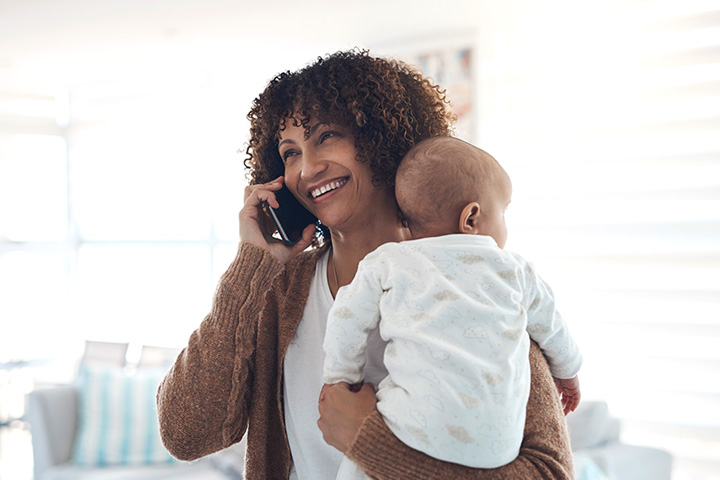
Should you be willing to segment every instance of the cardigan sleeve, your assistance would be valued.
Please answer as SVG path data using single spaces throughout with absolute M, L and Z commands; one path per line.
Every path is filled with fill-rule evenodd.
M 190 337 L 187 347 L 182 351 L 160 385 L 157 394 L 157 406 L 161 438 L 165 446 L 172 455 L 181 460 L 193 460 L 227 447 L 240 440 L 247 426 L 247 412 L 252 393 L 251 385 L 254 368 L 257 330 L 260 314 L 273 281 L 285 267 L 267 251 L 247 243 L 241 243 L 237 256 L 220 279 L 210 312 Z
M 495 469 L 476 469 L 435 459 L 408 447 L 393 435 L 376 410 L 366 418 L 357 435 L 346 454 L 350 459 L 359 464 L 370 477 L 377 480 L 430 479 L 444 478 L 461 479 L 492 480 L 521 478 L 570 480 L 574 478 L 569 436 L 558 396 L 546 361 L 536 344 L 532 342 L 530 351 L 531 385 L 523 442 L 518 457 L 510 463 Z

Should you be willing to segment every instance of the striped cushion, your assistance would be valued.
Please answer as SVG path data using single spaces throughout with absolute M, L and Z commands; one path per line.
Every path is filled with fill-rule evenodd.
M 73 453 L 73 463 L 82 466 L 145 465 L 175 462 L 173 458 L 162 445 L 159 436 L 155 398 L 158 385 L 165 372 L 153 369 L 140 370 L 133 374 L 127 374 L 121 369 L 103 369 L 87 367 L 81 372 L 79 426 Z

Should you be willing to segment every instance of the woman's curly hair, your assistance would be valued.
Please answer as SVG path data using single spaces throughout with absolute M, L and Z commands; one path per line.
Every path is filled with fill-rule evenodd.
M 249 170 L 251 184 L 265 183 L 284 174 L 284 165 L 278 151 L 279 134 L 285 127 L 288 119 L 306 128 L 305 134 L 309 135 L 308 123 L 311 119 L 327 123 L 335 123 L 349 129 L 354 138 L 359 161 L 368 162 L 372 170 L 374 183 L 393 186 L 396 170 L 403 156 L 411 147 L 425 138 L 452 134 L 455 117 L 449 110 L 445 92 L 411 67 L 399 61 L 370 56 L 367 50 L 354 49 L 318 58 L 316 62 L 294 72 L 283 72 L 276 76 L 255 100 L 247 117 L 251 123 L 250 138 L 246 151 L 245 167 Z

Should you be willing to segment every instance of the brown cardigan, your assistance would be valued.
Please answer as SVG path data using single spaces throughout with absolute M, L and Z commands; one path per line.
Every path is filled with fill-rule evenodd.
M 159 387 L 157 401 L 161 437 L 168 451 L 179 459 L 194 460 L 227 447 L 239 441 L 247 430 L 246 479 L 288 479 L 291 457 L 284 424 L 282 390 L 283 358 L 303 313 L 316 262 L 322 251 L 304 252 L 283 266 L 269 252 L 243 242 L 235 259 L 219 282 L 210 313 L 196 330 Z M 538 347 L 533 344 L 530 355 L 532 381 L 524 438 L 519 457 L 508 465 L 493 470 L 479 470 L 439 461 L 407 447 L 394 436 L 376 411 L 367 417 L 347 454 L 373 478 L 393 480 L 408 479 L 573 479 L 572 459 L 567 431 L 558 396 L 547 365 Z

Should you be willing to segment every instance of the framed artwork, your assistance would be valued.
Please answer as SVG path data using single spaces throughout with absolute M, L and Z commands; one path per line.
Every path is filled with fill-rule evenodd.
M 451 109 L 457 117 L 456 131 L 459 137 L 471 142 L 474 140 L 473 104 L 473 48 L 468 46 L 449 49 L 441 49 L 419 53 L 416 61 L 425 76 L 432 78 L 434 82 L 446 90 L 447 96 L 451 103 Z

